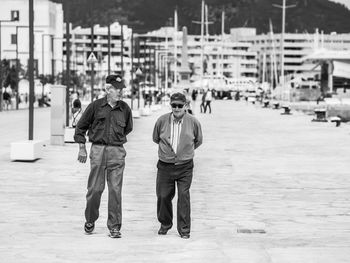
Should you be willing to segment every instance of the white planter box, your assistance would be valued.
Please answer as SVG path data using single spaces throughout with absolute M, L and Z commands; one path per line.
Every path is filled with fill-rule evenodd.
M 44 142 L 39 140 L 27 140 L 25 141 L 20 141 L 11 143 L 11 151 L 10 156 L 11 160 L 24 161 L 33 161 L 42 158 L 43 154 L 43 152 Z

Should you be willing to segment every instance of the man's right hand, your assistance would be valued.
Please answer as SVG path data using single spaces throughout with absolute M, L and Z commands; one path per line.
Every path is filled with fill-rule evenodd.
M 86 149 L 85 144 L 79 144 L 79 150 L 78 157 L 78 161 L 82 163 L 85 163 L 87 159 L 87 153 Z

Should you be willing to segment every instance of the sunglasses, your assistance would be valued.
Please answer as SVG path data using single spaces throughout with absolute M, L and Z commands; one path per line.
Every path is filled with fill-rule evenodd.
M 180 104 L 172 103 L 171 106 L 173 108 L 177 108 L 182 109 L 184 106 L 184 104 Z

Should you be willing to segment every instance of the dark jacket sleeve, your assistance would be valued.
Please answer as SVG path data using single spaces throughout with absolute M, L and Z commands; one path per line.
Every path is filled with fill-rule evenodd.
M 94 107 L 92 102 L 91 104 L 89 104 L 85 111 L 83 113 L 80 119 L 77 124 L 76 128 L 75 129 L 74 141 L 78 143 L 84 143 L 86 142 L 86 138 L 85 137 L 86 133 L 93 121 L 94 115 Z
M 132 113 L 130 108 L 128 108 L 126 121 L 125 135 L 129 134 L 133 129 L 133 120 Z
M 203 136 L 200 122 L 197 119 L 194 124 L 194 136 L 195 134 L 194 145 L 195 149 L 199 147 L 202 144 L 203 140 Z
M 153 141 L 158 144 L 160 140 L 160 133 L 159 135 L 160 131 L 160 120 L 159 118 L 155 124 L 153 131 Z

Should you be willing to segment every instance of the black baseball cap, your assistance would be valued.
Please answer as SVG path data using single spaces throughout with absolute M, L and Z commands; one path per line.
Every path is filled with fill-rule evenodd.
M 186 102 L 186 96 L 183 94 L 179 92 L 172 94 L 170 98 L 170 102 L 172 103 L 173 102 L 179 102 L 185 104 Z
M 106 82 L 107 84 L 111 84 L 114 88 L 119 89 L 124 89 L 125 87 L 124 81 L 120 75 L 108 75 L 106 78 Z

